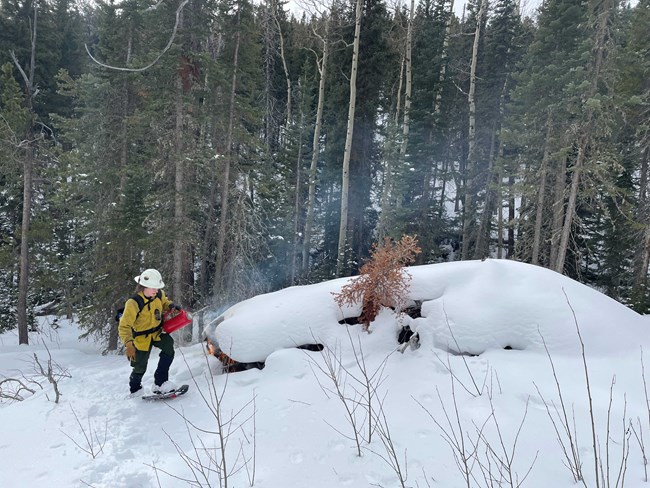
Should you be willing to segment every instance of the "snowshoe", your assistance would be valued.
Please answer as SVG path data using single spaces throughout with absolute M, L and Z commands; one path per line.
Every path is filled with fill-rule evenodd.
M 183 385 L 171 391 L 160 393 L 154 393 L 147 395 L 142 396 L 142 399 L 148 401 L 163 400 L 175 398 L 184 394 L 188 391 L 190 385 Z

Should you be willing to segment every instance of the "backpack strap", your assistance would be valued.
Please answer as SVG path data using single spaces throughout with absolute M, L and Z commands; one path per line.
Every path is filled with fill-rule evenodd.
M 145 302 L 144 298 L 138 294 L 133 295 L 131 298 L 137 303 L 138 307 L 138 311 L 135 318 L 136 321 L 139 315 L 146 305 L 148 305 L 156 299 L 158 298 L 162 299 L 162 291 L 158 290 L 155 296 L 149 299 Z M 155 327 L 146 330 L 140 331 L 136 331 L 132 329 L 132 334 L 134 338 L 140 336 L 152 334 L 157 332 L 162 329 L 163 325 L 162 319 L 161 322 Z
M 142 331 L 138 331 L 132 330 L 132 334 L 134 338 L 140 336 L 146 335 L 153 334 L 161 330 L 162 330 L 163 326 L 162 320 L 161 323 L 157 326 L 153 328 Z

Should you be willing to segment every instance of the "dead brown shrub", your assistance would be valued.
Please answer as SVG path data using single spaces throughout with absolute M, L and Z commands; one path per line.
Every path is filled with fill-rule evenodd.
M 389 238 L 384 239 L 383 245 L 374 244 L 370 260 L 363 265 L 360 270 L 360 275 L 354 278 L 342 288 L 340 293 L 333 293 L 336 303 L 340 306 L 362 303 L 362 312 L 358 321 L 363 324 L 364 330 L 368 330 L 370 324 L 376 317 L 382 307 L 391 307 L 398 313 L 406 300 L 411 276 L 403 270 L 403 266 L 412 263 L 421 250 L 417 245 L 417 236 L 404 235 L 400 241 L 394 242 Z

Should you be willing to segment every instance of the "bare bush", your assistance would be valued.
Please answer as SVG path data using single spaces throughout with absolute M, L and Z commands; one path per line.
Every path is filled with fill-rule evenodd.
M 397 478 L 401 488 L 406 488 L 406 483 L 408 476 L 408 462 L 406 449 L 404 449 L 403 457 L 398 450 L 392 436 L 389 423 L 384 408 L 384 404 L 382 400 L 377 411 L 373 411 L 377 433 L 384 449 L 383 453 L 367 446 L 365 448 L 380 458 L 393 471 Z
M 475 424 L 476 430 L 483 447 L 484 457 L 477 456 L 477 463 L 483 475 L 483 480 L 486 487 L 501 487 L 520 488 L 523 484 L 532 470 L 538 456 L 538 451 L 524 476 L 520 478 L 514 467 L 514 462 L 517 452 L 518 443 L 521 432 L 527 417 L 529 401 L 527 400 L 524 414 L 513 439 L 506 441 L 500 426 L 492 400 L 490 395 L 490 404 L 492 412 L 489 418 L 497 435 L 498 443 L 492 443 L 486 435 L 484 426 L 479 427 Z
M 460 386 L 469 394 L 474 397 L 486 394 L 492 396 L 494 388 L 494 382 L 495 380 L 501 393 L 501 389 L 498 376 L 491 368 L 487 368 L 482 382 L 479 383 L 468 364 L 466 354 L 464 355 L 452 329 L 443 302 L 443 311 L 445 318 L 446 324 L 452 339 L 461 358 L 465 369 L 468 374 L 470 385 L 466 381 L 462 381 L 455 371 L 451 367 L 449 359 L 449 352 L 447 355 L 447 362 L 443 361 L 439 355 L 435 354 L 440 363 Z
M 94 459 L 100 454 L 102 453 L 107 440 L 108 422 L 105 418 L 103 433 L 101 438 L 96 427 L 91 422 L 90 417 L 87 418 L 87 425 L 84 425 L 79 418 L 75 410 L 71 407 L 72 412 L 79 428 L 79 432 L 82 436 L 82 440 L 78 441 L 63 430 L 60 431 L 73 442 L 79 449 L 88 454 Z
M 504 437 L 493 402 L 495 391 L 495 380 L 501 394 L 501 388 L 496 373 L 489 368 L 480 387 L 464 356 L 463 363 L 473 386 L 469 387 L 460 379 L 451 366 L 449 353 L 445 364 L 439 356 L 438 358 L 449 374 L 450 382 L 451 402 L 441 394 L 437 386 L 436 391 L 444 420 L 440 419 L 414 397 L 414 401 L 424 410 L 441 432 L 442 437 L 451 449 L 457 467 L 467 488 L 474 486 L 490 488 L 501 487 L 520 488 L 530 473 L 537 459 L 536 455 L 524 476 L 520 477 L 514 469 L 514 465 L 520 434 L 527 417 L 528 403 L 514 438 L 508 441 Z M 459 385 L 470 396 L 487 398 L 490 404 L 491 414 L 480 424 L 472 421 L 473 430 L 466 427 L 467 421 L 462 417 L 459 405 L 458 390 Z M 490 426 L 497 437 L 495 441 L 485 432 Z
M 624 487 L 630 448 L 629 443 L 633 425 L 627 415 L 627 400 L 624 395 L 623 413 L 621 423 L 620 439 L 616 441 L 611 431 L 612 421 L 612 409 L 616 376 L 612 377 L 609 392 L 609 401 L 604 432 L 601 432 L 596 420 L 590 377 L 584 342 L 575 312 L 565 291 L 563 290 L 568 306 L 571 311 L 580 346 L 583 370 L 592 444 L 591 449 L 591 459 L 593 463 L 595 488 L 620 488 Z M 564 456 L 564 463 L 570 471 L 575 482 L 579 482 L 586 488 L 588 486 L 583 473 L 577 434 L 575 408 L 571 405 L 571 414 L 564 400 L 561 384 L 552 358 L 543 336 L 542 340 L 553 374 L 559 401 L 559 408 L 553 401 L 549 402 L 542 395 L 539 388 L 535 385 L 553 425 L 559 443 Z M 612 450 L 617 443 L 620 447 L 617 455 L 612 454 Z M 601 444 L 601 434 L 604 440 Z
M 23 392 L 27 392 L 30 394 L 34 394 L 35 390 L 27 386 L 23 380 L 15 378 L 5 378 L 0 381 L 0 404 L 3 399 L 14 401 L 20 401 L 24 400 Z
M 183 411 L 176 408 L 171 404 L 166 404 L 183 419 L 191 449 L 184 448 L 174 437 L 165 432 L 180 457 L 192 474 L 192 478 L 181 477 L 168 472 L 154 465 L 150 465 L 156 473 L 160 472 L 190 485 L 203 488 L 213 487 L 228 488 L 233 477 L 245 469 L 251 486 L 254 486 L 255 480 L 256 425 L 255 420 L 255 396 L 236 411 L 225 411 L 225 403 L 229 374 L 224 372 L 225 378 L 221 386 L 217 387 L 214 376 L 208 373 L 202 385 L 192 373 L 192 381 L 210 414 L 213 424 L 205 428 L 196 424 Z M 244 428 L 252 421 L 253 427 L 252 440 L 247 437 Z M 252 444 L 252 455 L 247 451 L 245 443 Z M 210 372 L 208 356 L 204 351 L 207 368 Z M 186 364 L 191 374 L 191 369 L 185 359 Z M 237 446 L 232 445 L 238 440 Z
M 443 438 L 450 447 L 452 451 L 456 465 L 463 478 L 465 486 L 470 488 L 474 476 L 473 472 L 477 453 L 478 443 L 470 438 L 468 432 L 463 427 L 458 405 L 455 385 L 456 381 L 453 375 L 451 377 L 451 398 L 453 411 L 450 413 L 437 386 L 436 390 L 438 397 L 444 416 L 444 423 L 438 420 L 435 415 L 421 403 L 417 399 L 413 398 L 428 415 L 441 432 Z M 477 429 L 480 436 L 482 429 Z
M 54 402 L 58 404 L 62 395 L 59 389 L 59 381 L 63 378 L 70 378 L 71 376 L 68 371 L 55 362 L 52 358 L 49 348 L 44 344 L 48 357 L 45 367 L 41 363 L 36 353 L 33 354 L 34 362 L 34 368 L 36 373 L 47 379 L 54 389 L 55 395 Z
M 348 337 L 356 365 L 355 371 L 343 365 L 340 347 L 333 348 L 325 347 L 321 352 L 322 364 L 308 355 L 312 371 L 320 387 L 328 398 L 332 396 L 339 399 L 345 410 L 347 419 L 353 434 L 346 434 L 328 423 L 330 427 L 345 438 L 354 441 L 358 457 L 365 450 L 379 457 L 395 474 L 402 488 L 406 488 L 407 472 L 406 449 L 403 456 L 399 453 L 392 436 L 387 416 L 384 409 L 385 397 L 379 397 L 379 389 L 385 380 L 384 373 L 386 364 L 390 355 L 386 356 L 375 369 L 370 370 L 366 362 L 360 338 L 355 342 L 348 329 Z M 371 447 L 372 439 L 376 432 L 383 448 L 383 452 Z M 330 384 L 325 385 L 321 381 L 320 376 L 327 378 Z
M 340 348 L 333 349 L 329 347 L 325 347 L 321 352 L 322 364 L 310 357 L 310 364 L 312 367 L 312 371 L 320 387 L 327 397 L 333 396 L 339 399 L 345 410 L 346 414 L 346 419 L 352 429 L 352 434 L 345 434 L 328 423 L 328 425 L 345 438 L 354 441 L 359 458 L 362 454 L 363 429 L 364 421 L 360 416 L 358 411 L 362 403 L 358 393 L 351 397 L 347 390 L 347 384 L 349 373 L 346 368 L 342 365 L 340 354 Z M 317 369 L 324 377 L 328 379 L 332 386 L 321 383 L 320 376 L 316 371 Z

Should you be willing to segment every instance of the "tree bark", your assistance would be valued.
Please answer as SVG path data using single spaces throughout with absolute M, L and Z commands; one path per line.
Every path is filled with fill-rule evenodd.
M 410 128 L 410 112 L 412 100 L 412 48 L 413 26 L 413 19 L 414 15 L 415 1 L 411 0 L 407 33 L 405 66 L 406 70 L 406 79 L 403 122 L 402 127 L 402 138 L 400 150 L 400 161 L 405 162 L 407 152 Z
M 515 177 L 511 174 L 508 179 L 508 191 L 510 196 L 508 206 L 508 238 L 506 259 L 510 259 L 514 256 L 515 250 L 515 233 L 516 211 L 516 205 L 514 189 L 515 183 Z
M 468 94 L 469 116 L 469 131 L 468 136 L 469 144 L 466 168 L 465 169 L 466 179 L 464 195 L 463 216 L 462 246 L 461 259 L 465 260 L 469 258 L 471 234 L 474 222 L 475 205 L 474 198 L 474 180 L 473 178 L 478 156 L 477 152 L 476 133 L 476 102 L 475 98 L 476 86 L 476 76 L 478 60 L 478 51 L 480 40 L 482 23 L 485 13 L 487 0 L 481 0 L 474 37 L 471 62 L 470 77 L 470 84 Z
M 442 85 L 446 77 L 446 73 L 448 50 L 449 41 L 451 34 L 452 25 L 455 17 L 454 14 L 454 0 L 450 0 L 448 13 L 442 49 L 441 56 L 441 65 L 438 77 L 438 85 L 436 91 L 434 106 L 434 115 L 439 115 L 442 101 Z
M 216 267 L 215 271 L 214 292 L 217 297 L 223 290 L 223 283 L 225 283 L 222 275 L 225 268 L 224 264 L 224 251 L 227 228 L 228 207 L 230 184 L 230 175 L 234 126 L 235 112 L 235 104 L 237 88 L 237 81 L 238 61 L 240 42 L 240 8 L 238 8 L 237 19 L 238 26 L 237 30 L 234 55 L 229 107 L 229 117 L 227 137 L 221 188 L 221 203 L 219 229 L 219 234 L 217 238 Z
M 650 150 L 647 146 L 642 155 L 641 168 L 639 186 L 639 199 L 637 220 L 642 227 L 640 234 L 639 246 L 635 252 L 634 267 L 633 295 L 640 296 L 645 290 L 647 282 L 648 268 L 650 261 L 650 202 L 648 197 Z
M 341 209 L 338 246 L 337 255 L 336 276 L 340 277 L 345 266 L 345 253 L 347 241 L 347 232 L 349 188 L 349 166 L 350 162 L 353 138 L 356 101 L 356 82 L 358 66 L 361 22 L 361 10 L 362 0 L 356 0 L 355 30 L 350 80 L 350 93 L 346 139 L 342 169 L 341 192 Z
M 308 189 L 308 197 L 303 238 L 302 261 L 302 271 L 305 276 L 309 271 L 309 253 L 311 245 L 311 236 L 314 217 L 315 195 L 318 158 L 320 153 L 320 137 L 322 125 L 322 120 L 324 108 L 326 72 L 330 47 L 329 44 L 330 16 L 325 19 L 325 35 L 321 39 L 323 46 L 322 58 L 319 66 L 317 61 L 318 69 L 320 77 L 319 82 L 317 108 L 312 145 L 312 151 L 311 160 L 308 178 L 309 182 Z
M 29 260 L 29 235 L 33 178 L 34 156 L 34 150 L 31 144 L 32 135 L 28 134 L 30 142 L 26 149 L 23 164 L 23 206 L 21 228 L 20 261 L 19 272 L 19 290 L 17 304 L 17 313 L 19 344 L 29 344 L 28 331 L 27 302 L 28 286 L 28 278 L 30 265 Z
M 284 38 L 280 23 L 277 17 L 277 4 L 275 0 L 271 1 L 272 7 L 272 15 L 278 31 L 280 47 L 280 54 L 284 72 L 287 89 L 286 123 L 287 128 L 291 124 L 292 116 L 292 84 L 286 59 L 284 47 Z
M 577 158 L 572 170 L 572 177 L 569 195 L 561 233 L 555 265 L 553 269 L 559 273 L 563 273 L 570 236 L 577 203 L 581 174 L 583 170 L 587 145 L 587 135 L 582 135 L 579 141 Z
M 27 312 L 28 302 L 28 291 L 30 264 L 29 249 L 29 234 L 31 219 L 33 184 L 33 175 L 35 162 L 33 129 L 30 121 L 25 134 L 27 142 L 23 163 L 23 201 L 21 227 L 21 231 L 17 311 L 18 333 L 19 344 L 29 344 L 28 329 L 28 316 Z M 25 84 L 27 109 L 33 114 L 32 100 L 34 95 L 34 84 L 35 62 L 38 16 L 38 3 L 35 1 L 32 35 L 29 75 L 27 76 L 12 52 L 12 57 L 23 78 Z
M 389 211 L 392 211 L 391 204 L 391 198 L 394 188 L 394 162 L 395 154 L 396 134 L 401 112 L 401 98 L 402 88 L 404 84 L 405 59 L 406 55 L 401 58 L 398 85 L 395 104 L 395 113 L 392 120 L 389 118 L 387 122 L 388 132 L 384 146 L 384 158 L 385 162 L 383 170 L 380 203 L 380 212 L 377 227 L 377 242 L 383 242 L 384 237 L 388 235 L 389 215 Z
M 552 116 L 549 110 L 547 117 L 547 128 L 545 140 L 544 150 L 541 163 L 540 174 L 540 182 L 538 190 L 535 220 L 531 264 L 539 265 L 539 258 L 542 236 L 542 228 L 546 190 L 546 183 L 550 153 L 550 142 L 552 130 Z
M 549 266 L 550 269 L 555 269 L 559 249 L 559 245 L 564 215 L 565 199 L 565 185 L 567 166 L 567 157 L 565 154 L 560 160 L 557 167 L 554 189 L 554 196 L 550 251 Z
M 298 259 L 300 246 L 300 216 L 303 214 L 301 209 L 303 202 L 302 194 L 303 190 L 303 169 L 302 165 L 303 151 L 303 138 L 305 122 L 305 111 L 304 104 L 302 100 L 299 106 L 300 114 L 298 144 L 298 151 L 295 170 L 296 176 L 295 184 L 294 203 L 293 241 L 293 247 L 291 257 L 291 285 L 296 284 L 296 279 L 301 273 L 300 265 L 302 261 Z M 298 87 L 300 91 L 300 82 Z

